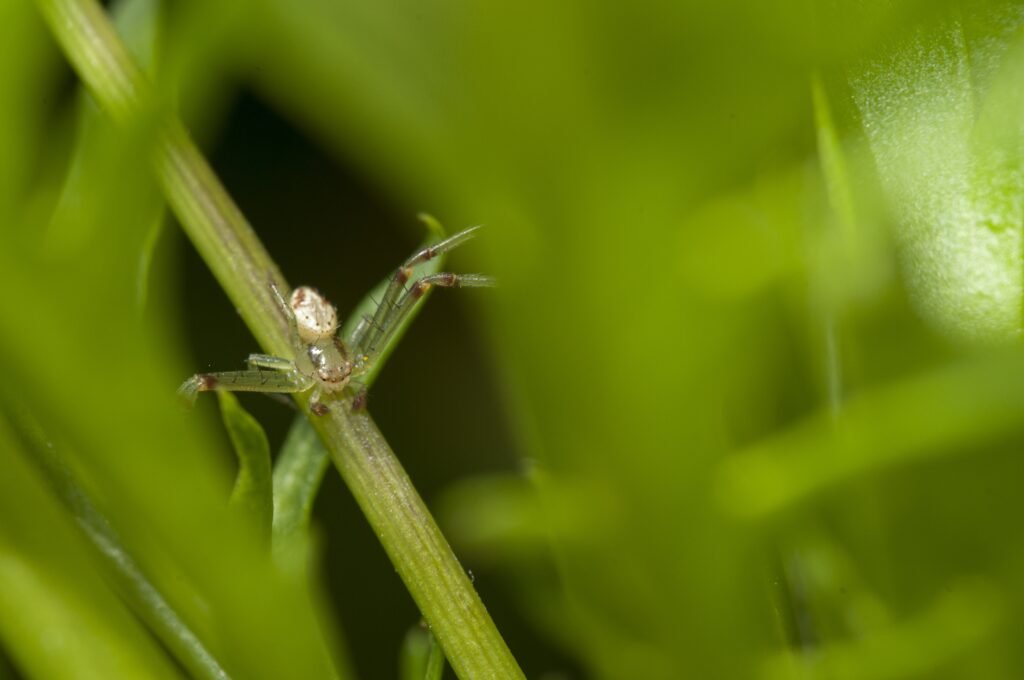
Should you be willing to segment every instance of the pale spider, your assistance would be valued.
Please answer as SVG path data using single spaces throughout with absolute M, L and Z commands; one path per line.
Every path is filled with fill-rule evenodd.
M 291 359 L 262 354 L 250 354 L 246 370 L 197 374 L 186 380 L 177 393 L 190 404 L 194 402 L 199 392 L 217 390 L 275 393 L 300 393 L 311 389 L 310 408 L 315 415 L 324 415 L 329 411 L 322 398 L 337 395 L 361 376 L 369 372 L 392 337 L 431 287 L 481 287 L 493 285 L 492 277 L 476 274 L 437 273 L 423 276 L 406 288 L 415 266 L 451 250 L 472 238 L 478 227 L 472 227 L 414 253 L 394 273 L 374 315 L 362 317 L 346 341 L 337 335 L 339 323 L 335 307 L 314 289 L 307 286 L 296 288 L 286 303 L 275 285 L 270 285 L 290 325 L 295 358 Z M 365 390 L 358 390 L 352 406 L 359 409 L 365 402 Z

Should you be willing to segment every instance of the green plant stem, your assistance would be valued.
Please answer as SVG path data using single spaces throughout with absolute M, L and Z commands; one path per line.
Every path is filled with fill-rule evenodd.
M 332 408 L 330 416 L 312 421 L 326 443 L 331 457 L 349 488 L 364 490 L 355 494 L 360 507 L 376 531 L 397 570 L 443 648 L 450 663 L 460 678 L 509 678 L 524 677 L 479 599 L 465 571 L 460 567 L 447 542 L 415 490 L 401 465 L 367 412 L 353 412 L 345 400 L 343 407 Z
M 457 674 L 463 678 L 511 678 L 524 677 L 465 573 L 398 460 L 367 412 L 352 412 L 347 401 L 334 405 L 328 415 L 313 420 L 338 470 L 373 527 L 395 567 L 437 637 Z M 274 281 L 282 291 L 290 289 L 263 246 L 179 122 L 170 117 L 159 124 L 154 159 L 156 171 L 166 197 L 188 235 L 263 348 L 271 354 L 288 356 L 293 352 L 285 319 L 268 286 Z M 156 99 L 96 0 L 36 0 L 61 47 L 103 109 L 120 122 L 131 122 L 156 108 Z M 296 398 L 308 415 L 308 394 Z

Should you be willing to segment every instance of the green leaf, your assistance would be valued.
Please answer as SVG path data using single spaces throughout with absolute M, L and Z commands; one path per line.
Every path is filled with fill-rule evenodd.
M 428 627 L 422 622 L 409 630 L 404 639 L 399 660 L 400 672 L 399 676 L 400 680 L 440 680 L 443 674 L 445 666 L 445 656 L 435 637 Z
M 239 470 L 231 496 L 232 504 L 241 508 L 256 521 L 261 534 L 270 535 L 273 507 L 269 444 L 264 431 L 256 419 L 243 409 L 234 395 L 223 391 L 217 391 L 222 417 L 238 459 Z
M 308 525 L 316 495 L 330 462 L 326 449 L 306 417 L 300 414 L 295 419 L 290 429 L 273 470 L 273 536 L 275 547 L 282 541 L 302 530 Z

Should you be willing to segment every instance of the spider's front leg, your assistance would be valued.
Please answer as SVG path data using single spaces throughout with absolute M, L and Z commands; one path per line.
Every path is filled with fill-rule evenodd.
M 299 322 L 295 314 L 295 309 L 293 305 L 282 296 L 281 292 L 272 278 L 269 281 L 269 286 L 274 297 L 279 307 L 289 326 L 289 339 L 297 356 L 301 355 L 305 350 L 306 346 L 306 342 L 303 338 L 299 328 Z
M 453 288 L 465 288 L 490 287 L 495 285 L 494 278 L 479 274 L 457 274 L 449 272 L 441 272 L 418 278 L 393 304 L 382 300 L 376 316 L 382 317 L 379 322 L 375 318 L 366 322 L 366 330 L 359 336 L 355 347 L 357 372 L 362 373 L 367 371 L 396 332 L 432 287 Z
M 254 354 L 248 358 L 249 369 L 239 371 L 200 373 L 193 376 L 184 382 L 178 390 L 178 395 L 188 403 L 193 404 L 200 392 L 216 390 L 273 393 L 298 393 L 310 389 L 316 380 L 298 370 L 292 361 L 278 357 Z
M 248 356 L 246 363 L 250 369 L 269 369 L 279 371 L 299 371 L 294 361 L 272 355 L 253 353 Z
M 392 275 L 388 286 L 373 316 L 362 319 L 348 340 L 350 347 L 363 350 L 383 348 L 382 337 L 389 327 L 388 318 L 399 304 L 406 284 L 413 275 L 414 266 L 427 262 L 442 254 L 449 252 L 474 237 L 479 227 L 474 226 L 457 233 L 439 242 L 420 249 L 407 258 Z

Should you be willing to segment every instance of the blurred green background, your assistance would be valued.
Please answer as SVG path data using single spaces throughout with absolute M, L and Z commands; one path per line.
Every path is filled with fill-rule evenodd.
M 115 5 L 122 31 L 164 98 L 174 103 L 289 281 L 317 286 L 345 313 L 423 238 L 415 213 L 430 211 L 452 230 L 483 223 L 479 238 L 448 261 L 452 270 L 494 273 L 498 289 L 435 294 L 369 395 L 369 408 L 437 518 L 529 678 L 1024 678 L 1019 622 L 1024 611 L 1024 451 L 1024 249 L 1024 8 L 1013 2 L 539 2 L 308 0 L 125 0 Z M 123 590 L 60 499 L 88 497 L 134 560 L 233 678 L 395 677 L 402 638 L 419 614 L 337 475 L 330 472 L 316 507 L 313 592 L 303 572 L 273 564 L 245 518 L 226 507 L 235 462 L 211 398 L 186 414 L 174 403 L 174 387 L 196 370 L 236 368 L 258 346 L 166 210 L 149 172 L 147 131 L 110 125 L 85 95 L 30 0 L 0 0 L 0 366 L 0 677 L 180 677 L 188 667 L 125 602 Z M 294 412 L 256 395 L 243 400 L 278 450 Z

